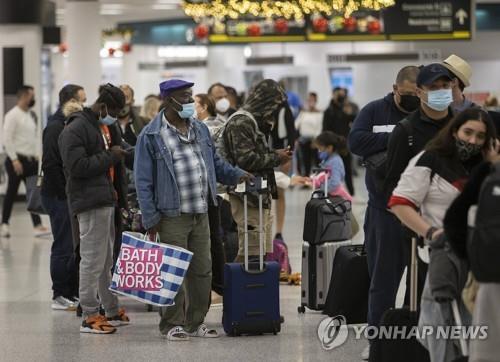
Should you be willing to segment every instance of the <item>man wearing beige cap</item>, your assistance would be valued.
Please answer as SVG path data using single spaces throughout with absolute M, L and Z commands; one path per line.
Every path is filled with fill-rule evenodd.
M 463 93 L 465 88 L 470 85 L 470 79 L 472 75 L 472 70 L 470 65 L 464 60 L 456 55 L 452 54 L 441 63 L 455 76 L 455 78 L 452 84 L 452 88 L 453 102 L 451 106 L 455 114 L 456 114 L 466 109 L 476 106 L 476 104 L 465 98 Z

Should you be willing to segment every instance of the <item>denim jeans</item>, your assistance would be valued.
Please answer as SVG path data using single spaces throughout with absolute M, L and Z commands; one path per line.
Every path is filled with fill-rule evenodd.
M 52 197 L 42 195 L 42 203 L 49 215 L 53 237 L 54 239 L 51 249 L 50 262 L 50 272 L 52 281 L 53 297 L 54 299 L 60 296 L 69 297 L 78 296 L 78 278 L 77 267 L 75 259 L 74 248 L 68 203 L 67 200 L 62 200 Z

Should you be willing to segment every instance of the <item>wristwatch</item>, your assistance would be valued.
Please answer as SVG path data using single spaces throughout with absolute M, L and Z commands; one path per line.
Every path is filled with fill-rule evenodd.
M 425 235 L 425 239 L 429 241 L 432 241 L 432 237 L 434 233 L 439 229 L 431 225 L 427 231 Z

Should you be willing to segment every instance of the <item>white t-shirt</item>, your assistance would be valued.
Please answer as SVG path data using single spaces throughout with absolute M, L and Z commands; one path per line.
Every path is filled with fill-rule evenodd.
M 11 160 L 17 160 L 17 153 L 26 156 L 37 156 L 37 125 L 33 117 L 30 112 L 26 112 L 16 105 L 4 116 L 3 133 L 3 144 L 7 154 Z
M 323 113 L 321 112 L 301 111 L 299 114 L 295 123 L 296 128 L 299 132 L 302 137 L 313 138 L 317 136 L 321 133 L 322 127 Z

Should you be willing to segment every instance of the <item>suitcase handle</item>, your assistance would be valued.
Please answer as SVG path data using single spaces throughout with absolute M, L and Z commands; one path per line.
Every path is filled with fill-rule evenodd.
M 259 272 L 264 272 L 264 243 L 263 236 L 264 232 L 263 223 L 263 193 L 267 191 L 264 189 L 260 189 L 258 193 L 259 215 L 259 225 L 258 229 L 259 235 Z M 246 191 L 243 195 L 244 209 L 244 267 L 246 272 L 251 273 L 253 272 L 249 270 L 248 249 L 248 194 Z
M 330 171 L 328 169 L 324 168 L 316 167 L 318 168 L 313 168 L 312 171 L 314 174 L 318 174 L 322 172 L 325 172 L 324 189 L 324 191 L 318 190 L 313 191 L 311 198 L 314 198 L 315 195 L 321 193 L 323 193 L 324 198 L 327 198 L 328 196 L 328 176 Z
M 417 311 L 417 293 L 418 295 L 417 288 L 418 288 L 417 283 L 418 272 L 417 253 L 417 238 L 412 236 L 411 243 L 411 261 L 410 266 L 411 270 L 410 295 L 410 311 L 415 312 Z
M 451 301 L 452 312 L 455 321 L 455 325 L 459 327 L 462 327 L 462 321 L 459 310 L 458 303 L 456 299 L 455 299 Z M 460 338 L 459 341 L 461 352 L 464 357 L 469 355 L 468 347 L 466 341 L 462 338 Z
M 244 264 L 241 266 L 244 271 L 249 274 L 259 274 L 263 273 L 266 269 L 266 265 L 264 264 L 263 263 L 262 269 L 250 269 L 250 265 L 253 263 L 249 263 L 248 269 L 247 267 L 246 269 Z

